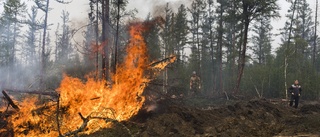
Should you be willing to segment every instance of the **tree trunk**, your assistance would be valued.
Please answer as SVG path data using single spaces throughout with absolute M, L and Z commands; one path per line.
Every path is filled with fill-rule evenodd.
M 197 12 L 198 16 L 197 15 L 196 26 L 197 26 L 196 29 L 197 27 L 196 34 L 197 45 L 198 59 L 198 71 L 197 69 L 198 73 L 198 76 L 202 77 L 200 76 L 202 76 L 201 73 L 201 56 L 200 45 L 199 30 L 200 26 L 199 28 L 200 24 L 199 26 L 200 11 L 198 8 Z
M 262 51 L 263 41 L 265 40 L 261 40 L 261 32 L 259 32 L 259 36 L 260 36 L 258 48 L 259 48 L 258 54 L 258 58 L 259 64 L 262 64 L 263 61 L 262 60 L 263 55 L 262 54 L 263 52 Z M 260 27 L 258 28 L 263 29 L 264 25 L 263 27 L 263 19 L 262 18 L 258 21 L 260 21 Z
M 235 78 L 234 80 L 237 71 L 235 70 L 237 70 L 236 59 L 236 49 L 237 51 L 236 44 L 237 39 L 236 36 L 236 29 L 237 31 L 236 22 L 234 18 L 231 22 L 231 26 L 233 26 L 232 29 L 231 33 L 232 37 L 232 42 L 231 47 L 232 45 L 231 50 L 232 62 L 231 66 L 232 64 L 231 77 L 231 81 L 235 81 Z M 236 4 L 233 0 L 232 5 L 232 15 L 236 15 Z M 240 32 L 241 37 L 240 42 L 242 39 L 242 27 L 241 30 L 241 34 Z M 234 86 L 233 82 L 231 85 Z
M 287 69 L 288 65 L 287 60 L 287 56 L 285 56 L 284 67 L 284 75 L 285 83 L 284 81 L 285 92 L 285 96 L 287 100 L 288 98 L 287 85 L 287 81 L 286 83 L 287 77 Z
M 222 52 L 223 36 L 223 6 L 224 5 L 220 4 L 219 22 L 218 35 L 218 40 L 217 44 L 218 52 L 218 60 L 219 70 L 217 74 L 219 81 L 218 79 L 219 83 L 218 86 L 219 94 L 223 92 L 222 85 L 223 87 L 222 78 Z
M 95 48 L 96 52 L 95 50 L 96 54 L 96 65 L 95 63 L 96 67 L 96 79 L 99 79 L 99 53 L 98 49 L 99 43 L 99 22 L 98 24 L 99 20 L 98 21 L 99 17 L 99 4 L 100 3 L 96 2 L 96 27 L 95 25 L 96 29 L 95 27 L 96 43 L 96 50 Z
M 250 21 L 248 15 L 248 14 L 245 10 L 244 13 L 244 17 L 245 15 L 244 24 L 244 32 L 243 45 L 242 52 L 240 60 L 240 67 L 238 75 L 237 82 L 236 86 L 235 93 L 238 93 L 239 91 L 241 80 L 243 73 L 246 61 L 245 57 L 246 57 L 247 40 L 248 38 L 248 29 Z M 246 9 L 245 7 L 244 9 Z
M 293 9 L 293 13 L 291 17 L 291 20 L 289 30 L 288 39 L 287 44 L 285 50 L 284 69 L 284 75 L 285 81 L 284 79 L 285 83 L 284 81 L 286 99 L 288 99 L 287 90 L 287 66 L 289 65 L 287 61 L 287 60 L 289 56 L 288 54 L 290 53 L 288 52 L 290 43 L 291 37 L 292 28 L 294 15 L 296 7 L 296 4 L 297 0 L 295 0 L 294 3 Z
M 241 57 L 242 48 L 244 33 L 243 26 L 243 22 L 242 20 L 240 31 L 240 38 L 238 46 L 239 47 L 238 54 L 238 61 L 237 59 L 238 66 L 237 71 L 239 72 L 240 71 Z
M 120 8 L 121 0 L 118 0 L 117 7 L 117 16 L 116 31 L 115 46 L 114 50 L 115 49 L 114 53 L 115 52 L 114 57 L 115 59 L 113 60 L 115 60 L 114 64 L 113 68 L 114 66 L 114 74 L 116 74 L 116 71 L 119 58 L 118 60 L 119 55 L 118 57 L 118 55 L 119 37 L 119 30 L 120 14 Z
M 109 17 L 109 0 L 104 0 L 106 1 L 102 1 L 102 35 L 102 43 L 101 43 L 103 47 L 102 60 L 102 75 L 103 79 L 109 80 L 109 54 L 108 47 L 109 43 L 108 36 L 108 32 L 110 32 L 108 25 L 109 26 L 110 15 Z
M 10 63 L 11 61 L 11 67 L 14 68 L 15 60 L 15 49 L 17 34 L 17 22 L 14 22 L 14 29 L 13 34 L 13 38 L 12 42 L 13 40 L 12 47 L 13 45 L 12 49 L 12 53 Z M 17 16 L 15 12 L 15 17 L 13 18 L 17 18 Z
M 318 9 L 318 0 L 316 0 L 316 4 L 315 19 L 315 28 L 314 32 L 315 32 L 314 37 L 314 41 L 313 45 L 314 43 L 313 48 L 312 59 L 312 63 L 315 67 L 316 53 L 317 48 L 316 50 L 317 42 L 317 28 L 318 22 L 317 24 L 317 19 L 318 13 L 317 15 Z
M 46 56 L 45 51 L 46 43 L 46 39 L 47 23 L 48 16 L 49 2 L 51 0 L 47 0 L 46 5 L 45 13 L 44 26 L 42 41 L 42 45 L 41 60 L 41 66 L 40 83 L 40 87 L 43 89 L 45 89 L 46 85 L 45 86 L 45 81 L 44 81 L 46 73 Z
M 209 22 L 210 26 L 210 42 L 211 58 L 212 72 L 212 76 L 211 76 L 213 84 L 212 87 L 212 94 L 213 96 L 215 91 L 216 93 L 216 88 L 215 84 L 216 86 L 215 75 L 215 68 L 214 57 L 214 53 L 213 38 L 212 23 L 212 14 L 211 10 L 212 4 L 209 5 L 210 17 L 210 21 L 209 19 L 210 23 Z

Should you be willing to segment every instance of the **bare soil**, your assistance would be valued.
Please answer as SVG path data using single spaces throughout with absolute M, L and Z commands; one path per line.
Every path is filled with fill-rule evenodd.
M 181 99 L 166 99 L 158 101 L 156 109 L 150 112 L 142 111 L 130 121 L 124 122 L 123 123 L 130 131 L 126 130 L 123 126 L 117 125 L 110 129 L 105 129 L 88 136 L 102 137 L 103 136 L 140 136 L 144 137 L 155 136 L 178 137 L 199 136 L 219 136 L 223 137 L 252 136 L 264 136 L 268 137 L 273 136 L 320 136 L 320 102 L 302 101 L 301 102 L 298 109 L 287 106 L 288 102 L 285 102 L 280 99 L 276 100 L 260 99 L 255 99 L 247 101 L 231 101 L 220 99 L 197 98 Z
M 162 98 L 155 101 L 148 102 L 144 109 L 140 111 L 138 115 L 134 117 L 129 121 L 113 124 L 113 128 L 104 129 L 89 135 L 79 135 L 83 137 L 96 137 L 115 136 L 119 137 L 136 136 L 146 137 L 153 136 L 179 137 L 210 136 L 232 137 L 243 136 L 249 137 L 254 136 L 268 137 L 275 136 L 312 136 L 316 137 L 320 136 L 320 102 L 316 101 L 310 101 L 302 100 L 298 108 L 296 109 L 288 106 L 288 103 L 280 99 L 263 99 L 241 100 L 228 100 L 221 98 L 211 98 L 197 97 L 193 98 L 175 97 L 171 97 Z M 10 114 L 3 115 L 1 112 L 1 116 L 0 125 L 0 136 L 14 136 L 13 130 L 8 128 L 10 124 L 3 120 Z

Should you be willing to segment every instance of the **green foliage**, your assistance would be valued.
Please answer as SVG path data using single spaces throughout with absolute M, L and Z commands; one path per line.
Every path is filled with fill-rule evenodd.
M 245 69 L 244 75 L 243 78 L 243 82 L 241 86 L 241 90 L 244 91 L 245 95 L 253 96 L 262 98 L 263 97 L 270 97 L 272 98 L 277 97 L 281 97 L 278 92 L 280 87 L 281 87 L 281 81 L 279 81 L 279 75 L 276 75 L 280 73 L 278 68 L 274 67 L 273 64 L 265 64 L 267 65 L 259 64 L 253 64 L 255 65 L 251 65 Z
M 193 70 L 189 72 L 196 71 L 198 75 L 202 80 L 203 83 L 205 78 L 206 82 L 209 80 L 204 77 L 210 76 L 211 75 L 206 72 L 208 68 L 206 67 L 204 63 L 211 63 L 207 61 L 209 57 L 207 53 L 209 52 L 207 47 L 209 43 L 207 33 L 203 32 L 206 28 L 206 22 L 207 24 L 205 17 L 206 17 L 205 10 L 207 8 L 207 4 L 206 1 L 196 0 L 192 2 L 190 9 L 188 9 L 191 14 L 191 18 L 189 21 L 190 32 L 192 36 L 192 37 L 189 43 L 190 43 L 191 47 L 191 53 L 189 58 L 189 62 L 188 66 Z M 203 86 L 203 90 L 206 92 L 204 89 L 207 86 Z
M 164 10 L 165 12 L 165 20 L 160 35 L 160 41 L 164 44 L 161 46 L 162 54 L 163 59 L 172 55 L 176 55 L 177 59 L 175 63 L 170 65 L 169 68 L 166 69 L 162 78 L 166 86 L 168 94 L 187 94 L 188 89 L 189 85 L 189 78 L 190 74 L 186 68 L 186 59 L 185 50 L 188 38 L 189 31 L 187 21 L 187 11 L 184 5 L 180 5 L 177 13 L 173 13 L 172 9 L 169 6 L 168 2 Z M 153 44 L 149 42 L 148 44 Z
M 150 26 L 150 27 L 143 35 L 147 45 L 148 54 L 149 56 L 149 60 L 153 61 L 155 60 L 159 60 L 161 57 L 161 53 L 160 36 L 159 38 L 160 31 L 160 27 L 158 23 L 155 23 Z M 147 19 L 147 21 L 154 20 L 152 19 Z
M 187 15 L 187 11 L 185 5 L 182 4 L 178 9 L 178 11 L 174 19 L 173 30 L 174 40 L 173 45 L 174 43 L 175 54 L 178 56 L 178 60 L 180 64 L 185 60 L 185 52 L 184 50 L 187 43 L 187 36 L 189 32 L 188 33 Z
M 254 56 L 256 57 L 259 64 L 265 64 L 267 63 L 267 59 L 270 58 L 271 54 L 271 35 L 272 26 L 270 25 L 271 19 L 269 18 L 263 17 L 259 17 L 256 22 L 253 26 L 253 32 L 255 33 L 252 38 L 253 40 L 252 44 L 253 43 L 254 44 L 253 49 Z
M 306 58 L 302 52 L 300 51 L 306 46 L 302 46 L 307 43 L 303 40 L 296 40 L 296 42 L 302 44 L 298 46 L 293 45 L 292 43 L 289 47 L 289 52 L 284 52 L 284 48 L 282 46 L 277 52 L 277 58 L 276 56 L 274 67 L 279 67 L 277 68 L 278 72 L 275 74 L 279 75 L 277 80 L 278 81 L 282 81 L 281 83 L 287 82 L 287 87 L 288 87 L 297 79 L 299 80 L 303 90 L 303 98 L 306 99 L 315 99 L 319 97 L 319 89 L 320 91 L 318 84 L 320 76 L 317 72 L 315 67 L 312 64 L 310 59 Z M 288 67 L 287 68 L 287 81 L 285 81 L 284 76 L 284 60 L 285 56 L 287 56 Z M 279 97 L 285 97 L 284 92 L 285 94 L 285 91 L 284 84 L 280 84 L 279 91 L 279 95 L 282 95 Z M 297 47 L 297 50 L 295 51 L 295 47 Z M 288 54 L 288 55 L 285 55 L 285 53 Z

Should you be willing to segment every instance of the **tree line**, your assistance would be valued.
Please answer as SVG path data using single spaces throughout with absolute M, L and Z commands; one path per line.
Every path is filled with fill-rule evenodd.
M 202 87 L 202 93 L 209 96 L 240 95 L 254 97 L 287 98 L 286 90 L 296 78 L 302 83 L 304 99 L 318 99 L 320 95 L 318 83 L 320 77 L 319 72 L 320 61 L 319 56 L 317 29 L 317 8 L 314 12 L 306 0 L 298 0 L 286 1 L 291 5 L 286 15 L 286 21 L 279 34 L 273 34 L 271 20 L 280 17 L 279 12 L 280 7 L 277 0 L 193 0 L 189 5 L 182 4 L 175 8 L 169 3 L 157 9 L 163 13 L 160 17 L 149 14 L 144 20 L 153 22 L 148 31 L 144 32 L 144 37 L 147 44 L 150 60 L 160 60 L 173 55 L 177 55 L 177 61 L 166 68 L 156 81 L 163 86 L 160 92 L 171 94 L 186 94 L 189 90 L 189 78 L 194 70 L 201 77 Z M 128 0 L 88 0 L 90 9 L 87 18 L 87 24 L 80 29 L 70 26 L 69 12 L 65 11 L 61 13 L 61 20 L 53 34 L 48 33 L 47 29 L 51 27 L 47 20 L 50 15 L 50 0 L 34 0 L 33 6 L 27 10 L 27 5 L 20 0 L 7 0 L 4 4 L 4 10 L 1 15 L 0 24 L 0 57 L 1 73 L 0 87 L 11 81 L 17 85 L 26 81 L 37 81 L 24 84 L 22 88 L 40 88 L 45 89 L 57 87 L 62 77 L 62 72 L 72 76 L 83 78 L 90 72 L 94 72 L 93 76 L 99 79 L 111 80 L 111 74 L 115 73 L 117 65 L 126 54 L 124 51 L 126 43 L 128 43 L 127 22 L 136 20 L 135 16 L 138 10 L 127 10 Z M 272 53 L 274 35 L 281 35 L 281 45 Z M 81 33 L 83 37 L 83 42 L 72 42 L 75 33 Z M 39 11 L 44 13 L 44 18 L 37 17 Z M 68 4 L 68 1 L 55 0 L 62 4 Z M 27 27 L 27 31 L 22 31 L 22 27 Z M 55 40 L 49 35 L 54 35 Z M 318 5 L 317 1 L 313 4 Z

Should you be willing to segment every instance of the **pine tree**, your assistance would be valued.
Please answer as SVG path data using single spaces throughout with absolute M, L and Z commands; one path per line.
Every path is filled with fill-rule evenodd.
M 40 81 L 40 86 L 41 88 L 45 88 L 46 87 L 45 82 L 46 77 L 45 79 L 46 74 L 47 64 L 46 60 L 48 60 L 49 54 L 48 52 L 47 54 L 46 43 L 46 39 L 48 27 L 48 18 L 49 14 L 50 0 L 36 0 L 34 1 L 37 6 L 37 8 L 41 10 L 41 11 L 45 13 L 44 19 L 43 22 L 43 27 L 42 38 L 41 43 L 42 41 L 41 48 L 41 58 Z M 63 4 L 67 4 L 71 2 L 66 2 L 63 0 L 55 0 L 58 2 Z
M 165 8 L 165 20 L 162 33 L 160 35 L 163 42 L 163 51 L 162 56 L 165 58 L 169 57 L 169 56 L 174 54 L 173 43 L 173 32 L 172 34 L 173 26 L 173 15 L 174 15 L 171 8 L 169 8 L 169 4 L 168 2 Z M 167 90 L 168 81 L 169 77 L 168 79 L 169 74 L 168 73 L 168 69 L 166 68 L 164 73 L 163 74 L 163 92 L 165 93 L 169 92 Z
M 277 52 L 277 58 L 276 58 L 278 62 L 284 59 L 284 64 L 282 63 L 284 67 L 283 71 L 284 85 L 285 90 L 287 90 L 287 82 L 291 81 L 292 77 L 295 77 L 295 79 L 300 78 L 307 76 L 304 72 L 306 72 L 305 67 L 312 63 L 309 58 L 312 58 L 312 49 L 309 45 L 313 44 L 314 33 L 315 33 L 313 28 L 314 24 L 313 19 L 311 15 L 312 11 L 308 3 L 304 0 L 296 0 L 291 2 L 291 6 L 289 10 L 287 16 L 288 20 L 286 21 L 285 26 L 281 32 L 282 36 L 282 41 L 283 43 Z M 287 92 L 285 94 L 288 98 Z M 291 74 L 294 73 L 294 75 Z M 313 70 L 308 70 L 311 71 Z
M 185 61 L 185 55 L 184 50 L 187 43 L 187 36 L 189 32 L 188 33 L 187 15 L 187 11 L 185 5 L 182 4 L 178 9 L 178 11 L 175 18 L 174 19 L 173 29 L 174 41 L 174 45 L 175 53 L 178 57 L 178 62 L 182 62 Z
M 213 67 L 218 68 L 215 70 L 219 70 L 220 71 L 215 71 L 216 78 L 217 82 L 216 81 L 217 85 L 215 86 L 217 86 L 219 90 L 218 92 L 221 93 L 223 92 L 223 82 L 222 77 L 223 71 L 222 73 L 223 57 L 223 48 L 224 42 L 225 42 L 223 37 L 225 32 L 224 25 L 226 21 L 224 20 L 226 19 L 224 13 L 225 15 L 225 10 L 227 9 L 228 5 L 228 4 L 226 1 L 218 0 L 219 5 L 216 11 L 217 11 L 217 18 L 218 16 L 217 25 L 217 46 L 217 53 L 216 57 L 217 61 L 217 65 Z
M 111 48 L 114 49 L 113 54 L 111 59 L 113 62 L 111 66 L 113 67 L 113 73 L 115 73 L 117 64 L 123 60 L 123 57 L 127 54 L 123 54 L 126 52 L 120 52 L 125 50 L 125 47 L 126 43 L 122 36 L 126 34 L 126 30 L 123 24 L 123 21 L 127 19 L 128 20 L 133 19 L 137 11 L 136 9 L 132 10 L 127 10 L 128 2 L 129 4 L 128 0 L 112 0 L 114 1 L 110 1 L 109 8 L 109 21 L 107 22 L 110 26 L 109 27 L 110 33 L 114 36 L 110 36 L 110 40 L 108 41 L 114 41 L 114 43 L 110 43 L 109 47 L 113 47 Z
M 312 11 L 309 5 L 306 0 L 298 0 L 296 5 L 297 11 L 295 23 L 294 25 L 296 25 L 295 30 L 293 34 L 295 38 L 296 39 L 300 39 L 305 41 L 305 42 L 309 44 L 302 47 L 301 46 L 296 44 L 296 48 L 300 48 L 301 53 L 303 53 L 305 58 L 310 57 L 310 59 L 312 55 L 310 54 L 312 50 L 308 45 L 312 45 L 313 39 L 313 35 L 314 28 L 313 30 L 314 24 L 312 15 Z
M 26 45 L 24 46 L 26 59 L 26 63 L 31 65 L 35 64 L 37 60 L 38 60 L 36 54 L 37 56 L 36 48 L 37 44 L 36 43 L 37 39 L 36 35 L 38 30 L 41 28 L 40 24 L 37 20 L 37 11 L 36 7 L 32 6 L 31 11 L 31 13 L 28 13 L 28 18 L 26 22 L 25 21 L 26 25 L 27 23 L 28 29 L 25 35 L 26 39 Z
M 153 23 L 150 27 L 145 33 L 144 31 L 144 38 L 148 47 L 148 52 L 149 58 L 151 61 L 155 60 L 159 60 L 161 57 L 161 43 L 159 35 L 160 35 L 161 24 L 157 23 Z M 146 20 L 147 21 L 149 21 L 154 20 L 154 19 L 150 17 L 150 13 Z
M 70 58 L 71 53 L 72 49 L 71 44 L 71 31 L 69 25 L 68 26 L 69 20 L 69 13 L 65 11 L 62 11 L 61 20 L 62 18 L 62 24 L 61 28 L 62 30 L 61 34 L 58 34 L 57 41 L 56 49 L 57 51 L 57 61 L 61 63 L 66 64 L 67 62 Z
M 191 20 L 189 21 L 190 25 L 190 31 L 192 35 L 191 44 L 191 52 L 190 61 L 191 69 L 198 72 L 198 74 L 202 75 L 201 74 L 201 61 L 200 63 L 201 57 L 201 30 L 200 32 L 201 27 L 201 23 L 203 19 L 204 11 L 205 7 L 206 9 L 206 4 L 204 1 L 200 0 L 196 0 L 192 2 L 191 7 L 189 10 L 189 11 L 191 15 Z
M 243 41 L 241 50 L 240 63 L 240 68 L 237 79 L 237 84 L 235 88 L 235 92 L 238 92 L 240 87 L 240 84 L 244 69 L 246 61 L 246 54 L 248 38 L 249 26 L 252 20 L 262 16 L 270 17 L 274 17 L 278 16 L 278 12 L 277 11 L 279 8 L 276 2 L 276 0 L 239 0 L 240 3 L 241 1 L 242 7 L 242 11 L 241 15 L 244 27 L 243 37 Z
M 179 79 L 177 80 L 182 81 L 172 86 L 175 86 L 175 94 L 187 94 L 182 92 L 181 91 L 187 91 L 187 88 L 189 88 L 189 78 L 190 74 L 187 72 L 186 65 L 186 55 L 184 51 L 185 51 L 186 46 L 189 32 L 188 29 L 189 28 L 187 22 L 187 11 L 186 6 L 182 4 L 178 9 L 177 13 L 175 13 L 172 22 L 172 27 L 173 25 L 172 32 L 171 32 L 173 37 L 172 40 L 173 47 L 174 53 L 177 57 L 177 61 L 173 64 L 172 65 L 173 68 L 170 74 L 170 78 L 174 80 L 172 81 Z M 179 93 L 176 92 L 180 91 Z
M 94 22 L 92 19 L 93 18 L 89 18 L 90 21 L 89 22 L 86 28 L 86 31 L 84 33 L 85 40 L 83 41 L 84 49 L 83 47 L 84 51 L 83 53 L 84 57 L 83 56 L 84 60 L 84 64 L 85 64 L 92 67 L 94 66 L 94 61 L 91 61 L 95 59 L 94 58 L 95 52 L 93 47 L 95 43 L 95 29 L 94 31 L 95 27 Z
M 0 15 L 0 30 L 1 34 L 0 39 L 0 66 L 1 72 L 0 76 L 2 77 L 4 81 L 8 81 L 9 86 L 16 85 L 18 88 L 19 80 L 15 80 L 17 76 L 16 74 L 16 70 L 21 67 L 17 67 L 18 63 L 17 52 L 18 48 L 22 48 L 17 46 L 20 45 L 19 42 L 21 24 L 21 20 L 24 15 L 25 8 L 25 4 L 19 0 L 8 0 L 4 3 L 3 7 L 4 11 L 3 9 L 2 15 Z
M 318 0 L 316 0 L 316 4 L 315 17 L 315 24 L 313 37 L 313 41 L 312 46 L 313 44 L 312 49 L 312 63 L 315 67 L 316 66 L 316 62 L 317 46 L 317 40 L 318 38 L 317 33 L 318 17 Z
M 225 73 L 224 77 L 226 77 L 224 84 L 225 90 L 228 91 L 232 91 L 236 84 L 236 74 L 239 68 L 237 66 L 239 63 L 240 54 L 241 50 L 241 46 L 243 37 L 243 25 L 242 25 L 240 13 L 238 11 L 240 5 L 233 0 L 231 1 L 218 1 L 219 3 L 227 5 L 225 7 L 225 12 L 223 17 L 225 21 L 223 23 L 227 29 L 224 29 L 224 34 L 223 38 L 224 38 L 223 42 L 226 48 L 225 54 L 226 58 L 226 63 L 225 61 L 226 66 Z
M 214 8 L 214 4 L 213 0 L 208 0 L 208 13 L 207 11 L 208 17 L 208 27 L 207 25 L 209 33 L 208 35 L 209 41 L 209 49 L 211 68 L 211 79 L 209 81 L 211 82 L 210 87 L 213 95 L 216 91 L 216 79 L 215 74 L 216 70 L 215 67 L 216 63 L 215 52 L 216 52 L 214 44 L 215 43 L 214 39 L 215 35 L 214 30 Z M 222 74 L 221 75 L 222 77 Z
M 165 21 L 163 31 L 161 34 L 162 40 L 163 40 L 164 48 L 164 57 L 167 57 L 174 54 L 173 41 L 173 32 L 172 34 L 173 28 L 173 22 L 174 20 L 173 15 L 174 15 L 171 8 L 169 8 L 169 4 L 168 2 L 165 8 Z
M 271 35 L 272 37 L 271 30 L 272 32 L 272 27 L 270 23 L 271 22 L 270 18 L 266 17 L 262 17 L 258 18 L 253 26 L 253 30 L 254 34 L 252 38 L 253 44 L 254 44 L 253 49 L 253 53 L 255 58 L 256 57 L 258 64 L 262 64 L 266 65 L 267 63 L 267 59 L 270 59 L 271 57 Z
M 23 17 L 23 12 L 25 9 L 25 4 L 23 3 L 19 0 L 9 0 L 4 3 L 4 10 L 1 16 L 0 21 L 2 33 L 1 39 L 0 41 L 2 41 L 1 46 L 0 54 L 2 55 L 0 60 L 2 61 L 1 66 L 8 66 L 13 67 L 14 64 L 16 60 L 16 56 L 17 44 L 18 40 L 16 39 L 20 36 L 21 20 L 22 15 Z
M 258 18 L 254 20 L 254 23 L 252 29 L 253 33 L 252 37 L 252 41 L 253 47 L 252 45 L 253 54 L 251 57 L 252 61 L 253 59 L 253 64 L 246 68 L 246 71 L 251 72 L 243 76 L 243 78 L 245 82 L 242 84 L 242 87 L 246 93 L 247 94 L 256 95 L 260 98 L 264 97 L 267 95 L 271 95 L 275 93 L 271 90 L 271 77 L 274 70 L 279 68 L 277 68 L 272 66 L 272 59 L 273 61 L 271 54 L 271 38 L 272 34 L 271 33 L 272 27 L 270 24 L 270 17 L 258 17 Z

